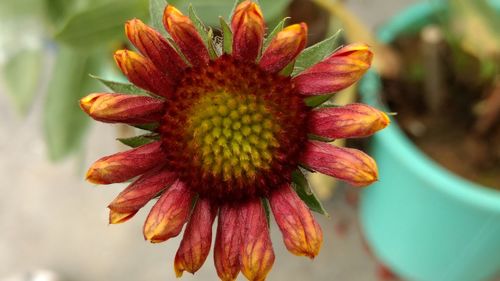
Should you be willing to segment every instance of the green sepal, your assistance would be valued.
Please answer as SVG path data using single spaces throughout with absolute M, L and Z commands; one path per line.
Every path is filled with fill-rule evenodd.
M 232 50 L 233 36 L 231 29 L 229 25 L 224 19 L 225 18 L 220 17 L 220 24 L 222 29 L 223 35 L 223 52 L 227 54 L 232 54 Z
M 167 38 L 170 38 L 170 36 L 166 31 L 163 25 L 163 13 L 168 3 L 166 0 L 150 0 L 149 3 L 149 11 L 151 23 L 151 26 L 160 33 Z
M 307 106 L 312 107 L 317 107 L 328 101 L 329 99 L 333 97 L 334 94 L 329 94 L 325 95 L 321 95 L 308 97 L 304 99 L 305 102 Z
M 200 35 L 206 46 L 208 50 L 210 58 L 212 59 L 216 59 L 217 58 L 217 54 L 216 54 L 213 42 L 213 33 L 211 29 L 207 29 L 206 27 L 198 16 L 195 10 L 194 9 L 193 5 L 190 4 L 188 10 L 188 14 L 196 29 Z
M 159 123 L 148 123 L 146 124 L 137 124 L 131 125 L 134 127 L 142 130 L 154 132 L 155 131 L 159 128 Z
M 141 135 L 128 138 L 117 138 L 117 140 L 121 142 L 121 143 L 130 147 L 134 148 L 150 143 L 154 141 L 159 140 L 159 136 L 156 134 L 143 134 L 145 135 Z
M 262 204 L 265 212 L 266 218 L 268 224 L 268 228 L 270 225 L 270 207 L 269 202 L 267 198 L 261 198 Z
M 109 80 L 90 74 L 90 77 L 96 79 L 109 89 L 116 93 L 127 94 L 142 95 L 155 96 L 154 94 L 140 88 L 139 88 L 132 84 Z
M 290 76 L 290 75 L 292 72 L 294 68 L 295 61 L 293 61 L 291 62 L 280 71 L 279 74 L 282 76 L 286 76 L 284 77 Z
M 301 199 L 309 208 L 311 210 L 318 213 L 329 217 L 329 215 L 324 208 L 321 203 L 312 190 L 303 172 L 299 168 L 292 173 L 292 185 L 294 189 L 297 194 Z
M 281 31 L 282 31 L 287 20 L 291 18 L 290 17 L 286 17 L 281 20 L 269 34 L 265 39 L 263 45 L 263 50 L 265 51 L 271 42 L 274 37 Z
M 295 65 L 292 76 L 295 76 L 313 65 L 319 62 L 328 56 L 333 53 L 336 48 L 336 43 L 340 34 L 341 30 L 340 30 L 330 37 L 318 43 L 307 48 L 297 57 Z
M 335 140 L 333 139 L 332 139 L 316 135 L 312 134 L 309 134 L 307 135 L 309 140 L 314 140 L 324 142 L 332 142 Z

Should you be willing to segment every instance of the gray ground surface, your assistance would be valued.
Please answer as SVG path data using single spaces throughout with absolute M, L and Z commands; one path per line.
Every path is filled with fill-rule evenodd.
M 131 222 L 116 226 L 108 226 L 106 206 L 121 189 L 121 185 L 95 187 L 83 181 L 84 168 L 97 158 L 116 151 L 117 146 L 113 139 L 114 131 L 105 125 L 94 125 L 90 133 L 83 163 L 79 163 L 74 159 L 53 165 L 47 161 L 41 130 L 40 103 L 37 104 L 26 120 L 21 119 L 13 110 L 4 94 L 0 94 L 0 280 L 20 280 L 11 277 L 20 273 L 41 268 L 50 269 L 60 273 L 64 280 L 111 280 L 139 281 L 148 280 L 174 280 L 173 258 L 180 239 L 175 239 L 159 245 L 154 245 L 144 242 L 141 232 L 142 223 L 146 214 L 143 210 Z M 293 256 L 286 252 L 276 225 L 272 224 L 272 236 L 277 258 L 268 280 L 342 280 L 365 281 L 377 280 L 374 263 L 366 254 L 361 245 L 359 234 L 353 227 L 348 235 L 340 237 L 334 229 L 339 220 L 349 218 L 355 222 L 355 213 L 339 199 L 334 199 L 326 205 L 333 218 L 319 218 L 325 233 L 325 242 L 319 257 L 313 262 L 307 259 Z M 369 25 L 376 26 L 394 13 L 415 0 L 396 1 L 386 0 L 371 1 L 367 0 L 354 0 L 350 4 L 354 11 Z M 205 265 L 194 278 L 188 274 L 182 280 L 217 280 L 211 256 Z

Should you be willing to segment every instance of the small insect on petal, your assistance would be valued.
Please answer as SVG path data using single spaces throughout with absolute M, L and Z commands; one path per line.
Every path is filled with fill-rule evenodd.
M 355 186 L 365 186 L 375 182 L 378 178 L 378 170 L 375 161 L 369 156 L 363 152 L 356 149 L 336 147 L 327 143 L 316 141 L 309 141 L 307 145 L 306 150 L 301 157 L 300 162 L 316 171 L 345 181 Z
M 309 133 L 332 139 L 345 138 L 352 138 L 367 137 L 388 126 L 391 121 L 385 113 L 367 105 L 357 103 L 339 107 L 323 108 L 313 111 L 312 112 L 309 119 Z
M 243 231 L 241 252 L 240 256 L 241 266 L 241 271 L 248 280 L 255 281 L 263 281 L 271 269 L 274 263 L 275 257 L 272 244 L 270 237 L 269 230 L 265 213 L 261 200 L 258 198 L 248 202 L 241 207 L 242 214 L 241 218 L 244 227 Z
M 373 54 L 367 45 L 358 43 L 348 45 L 340 49 L 324 60 L 314 65 L 310 68 L 301 73 L 292 80 L 296 86 L 299 93 L 305 95 L 319 95 L 336 92 L 346 88 L 350 86 L 360 79 L 363 74 L 368 70 L 371 65 Z
M 307 26 L 304 22 L 299 24 L 294 24 L 287 27 L 277 34 L 265 51 L 259 63 L 260 67 L 270 73 L 275 73 L 281 70 L 296 58 L 305 47 L 307 38 Z
M 138 86 L 159 96 L 166 97 L 170 96 L 173 92 L 174 88 L 174 82 L 167 76 L 159 70 L 156 67 L 150 60 L 132 51 L 126 50 L 119 50 L 115 52 L 114 57 L 116 63 L 123 73 L 129 80 L 129 81 Z
M 161 142 L 157 141 L 129 150 L 104 157 L 94 162 L 87 172 L 86 179 L 91 182 L 97 184 L 108 184 L 122 182 L 126 181 L 143 173 L 158 165 L 161 165 L 165 160 L 165 154 L 161 147 Z
M 228 204 L 221 207 L 219 214 L 217 232 L 214 250 L 214 261 L 218 276 L 224 281 L 235 280 L 239 273 L 240 269 L 240 254 L 242 242 L 241 231 L 242 227 L 239 209 L 237 205 L 233 206 Z
M 278 225 L 283 235 L 285 245 L 290 252 L 299 256 L 306 256 L 312 258 L 318 255 L 322 244 L 323 238 L 322 230 L 309 209 L 293 190 L 288 183 L 273 192 L 270 197 L 270 203 L 273 214 Z
M 142 22 L 140 19 L 132 19 L 126 23 L 125 28 L 126 35 L 135 47 L 144 55 L 149 58 L 156 67 L 161 71 L 167 74 L 175 80 L 179 79 L 182 72 L 187 66 L 181 57 L 173 47 L 164 39 L 160 33 Z
M 163 22 L 165 29 L 166 29 L 187 59 L 193 66 L 199 66 L 206 65 L 209 61 L 209 54 L 206 46 L 193 23 L 188 17 L 184 15 L 177 9 L 171 5 L 167 5 L 164 11 Z
M 164 103 L 162 100 L 145 96 L 122 94 L 100 93 L 94 93 L 85 97 L 80 100 L 80 106 L 84 112 L 85 112 L 95 120 L 108 123 L 116 123 L 139 124 L 155 122 L 162 118 L 163 113 Z
M 177 277 L 181 277 L 184 271 L 189 272 L 193 274 L 200 269 L 209 254 L 212 238 L 212 227 L 216 214 L 217 208 L 207 199 L 200 199 L 196 204 L 183 236 L 181 243 L 175 258 L 174 266 Z
M 238 60 L 251 62 L 255 61 L 261 50 L 263 42 L 265 29 L 265 25 L 262 13 L 260 7 L 255 3 L 249 0 L 246 0 L 238 5 L 235 10 L 232 18 L 231 25 L 233 32 L 233 56 Z
M 158 170 L 156 169 L 147 173 L 140 177 L 126 188 L 109 204 L 108 208 L 117 212 L 123 213 L 136 212 L 140 209 L 161 192 L 174 183 L 177 178 L 176 174 L 166 169 Z
M 143 231 L 145 239 L 153 243 L 157 243 L 165 241 L 179 234 L 188 217 L 192 200 L 194 195 L 190 189 L 185 184 L 178 180 L 163 194 L 162 194 L 151 210 L 145 222 Z

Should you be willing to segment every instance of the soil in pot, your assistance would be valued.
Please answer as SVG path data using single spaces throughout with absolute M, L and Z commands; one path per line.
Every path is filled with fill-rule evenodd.
M 465 178 L 485 186 L 500 190 L 500 77 L 498 73 L 498 64 L 485 64 L 447 41 L 433 26 L 434 30 L 424 30 L 421 34 L 399 37 L 392 45 L 400 55 L 403 67 L 399 76 L 393 79 L 383 78 L 383 97 L 391 110 L 397 113 L 395 117 L 402 129 L 415 144 L 429 156 L 446 168 Z

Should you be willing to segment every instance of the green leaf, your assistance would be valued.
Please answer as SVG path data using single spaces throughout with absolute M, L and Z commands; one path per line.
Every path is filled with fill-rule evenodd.
M 166 31 L 163 24 L 163 13 L 165 9 L 165 8 L 168 4 L 166 0 L 150 0 L 149 3 L 149 11 L 151 23 L 151 26 L 167 38 L 170 38 L 170 36 Z
M 56 40 L 71 47 L 76 48 L 86 49 L 107 44 L 119 38 L 124 38 L 124 25 L 125 21 L 135 17 L 143 17 L 147 12 L 147 0 L 123 0 L 119 1 L 105 2 L 77 13 L 70 17 L 55 36 Z
M 95 90 L 99 85 L 96 81 L 89 78 L 88 73 L 95 70 L 101 60 L 97 55 L 91 56 L 74 50 L 69 48 L 61 48 L 58 53 L 52 77 L 48 87 L 48 93 L 45 104 L 43 115 L 44 134 L 50 158 L 53 160 L 59 160 L 80 146 L 82 137 L 86 131 L 89 119 L 80 109 L 78 104 L 78 100 L 91 91 Z
M 340 30 L 330 37 L 314 45 L 307 48 L 297 57 L 294 70 L 291 76 L 295 76 L 306 69 L 315 64 L 319 62 L 332 53 L 336 48 L 336 43 L 340 33 Z
M 196 12 L 192 5 L 190 5 L 188 10 L 189 18 L 190 18 L 201 37 L 205 44 L 209 52 L 210 57 L 213 59 L 217 58 L 217 56 L 214 49 L 213 40 L 213 32 L 210 31 L 212 30 L 207 30 L 207 29 L 196 13 Z
M 10 95 L 19 111 L 23 114 L 27 112 L 40 86 L 40 81 L 43 59 L 43 51 L 40 49 L 36 49 L 32 50 L 22 50 L 8 60 L 4 69 L 4 77 L 6 88 L 6 92 Z
M 94 75 L 90 75 L 90 77 L 91 77 L 98 80 L 99 81 L 105 86 L 111 90 L 116 93 L 128 94 L 145 95 L 154 96 L 154 94 L 140 88 L 139 88 L 132 84 L 115 81 L 107 80 Z
M 326 94 L 328 95 L 324 95 L 312 96 L 304 99 L 307 106 L 312 107 L 317 107 L 328 101 L 334 94 Z
M 269 45 L 274 37 L 276 36 L 278 32 L 282 31 L 287 20 L 291 18 L 287 17 L 283 19 L 275 26 L 275 27 L 269 35 L 265 38 L 263 46 L 263 50 L 266 50 Z
M 128 138 L 118 138 L 116 139 L 125 145 L 126 145 L 130 147 L 135 148 L 152 142 L 158 140 L 158 135 L 146 134 L 145 135 L 141 135 Z
M 298 169 L 292 173 L 292 185 L 298 195 L 311 210 L 320 214 L 327 216 L 329 215 L 324 208 L 319 200 L 313 192 L 303 172 L 299 169 Z
M 222 29 L 223 35 L 223 49 L 224 53 L 229 54 L 233 53 L 232 52 L 233 35 L 228 23 L 221 17 L 220 18 L 220 24 Z

